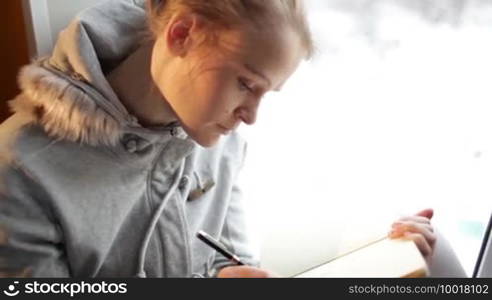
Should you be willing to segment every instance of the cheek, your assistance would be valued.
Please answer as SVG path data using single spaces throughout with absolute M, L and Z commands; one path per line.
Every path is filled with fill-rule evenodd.
M 230 82 L 226 80 L 214 80 L 206 82 L 201 91 L 197 91 L 197 99 L 199 99 L 201 108 L 203 115 L 210 119 L 227 118 L 233 111 L 238 98 L 238 93 L 234 89 Z

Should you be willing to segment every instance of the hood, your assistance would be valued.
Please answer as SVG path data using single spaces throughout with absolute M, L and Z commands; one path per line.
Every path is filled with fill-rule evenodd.
M 19 83 L 22 93 L 8 104 L 14 112 L 29 113 L 34 121 L 42 125 L 49 134 L 55 137 L 95 145 L 103 144 L 110 145 L 115 144 L 121 137 L 123 126 L 140 126 L 137 121 L 124 107 L 106 79 L 106 75 L 139 47 L 147 32 L 145 0 L 108 0 L 94 7 L 82 11 L 59 36 L 58 40 L 50 57 L 41 59 L 23 68 L 19 74 Z

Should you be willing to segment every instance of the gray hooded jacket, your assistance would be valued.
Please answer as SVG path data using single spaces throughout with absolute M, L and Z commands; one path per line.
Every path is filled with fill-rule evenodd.
M 195 233 L 201 229 L 219 239 L 249 265 L 257 265 L 257 260 L 251 255 L 246 238 L 239 190 L 235 183 L 245 152 L 245 142 L 235 133 L 223 138 L 214 148 L 203 149 L 190 139 L 179 125 L 174 123 L 162 127 L 144 128 L 124 108 L 104 76 L 135 50 L 146 27 L 146 16 L 142 0 L 111 0 L 82 12 L 61 34 L 52 55 L 22 69 L 18 78 L 22 93 L 9 103 L 15 113 L 0 126 L 0 276 L 76 277 L 177 277 L 210 276 L 230 262 L 197 239 Z

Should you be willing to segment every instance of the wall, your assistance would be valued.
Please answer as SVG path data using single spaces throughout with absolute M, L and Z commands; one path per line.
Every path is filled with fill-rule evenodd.
M 31 13 L 35 19 L 37 39 L 37 42 L 29 35 L 31 28 L 27 28 L 25 22 L 21 0 L 8 0 L 6 1 L 0 1 L 0 45 L 9 45 L 0 49 L 0 55 L 3 59 L 0 76 L 0 123 L 10 115 L 6 103 L 19 93 L 16 80 L 18 71 L 21 66 L 29 63 L 29 56 L 34 57 L 46 55 L 50 52 L 52 45 L 51 41 L 55 43 L 59 32 L 63 29 L 78 12 L 86 8 L 106 0 L 38 0 L 30 5 L 34 7 Z M 28 42 L 32 40 L 33 46 L 32 53 L 29 53 L 29 47 Z
M 51 28 L 51 33 L 53 41 L 55 42 L 59 32 L 69 23 L 76 14 L 86 8 L 108 0 L 70 0 L 70 5 L 66 5 L 68 1 L 64 0 L 47 0 L 48 9 L 49 17 Z
M 0 49 L 0 56 L 2 59 L 2 69 L 0 73 L 0 121 L 2 121 L 10 114 L 7 108 L 6 101 L 13 98 L 19 91 L 17 87 L 16 79 L 19 67 L 29 62 L 28 47 L 26 38 L 24 21 L 22 11 L 22 1 L 12 0 L 7 1 L 0 1 L 0 45 L 3 45 Z

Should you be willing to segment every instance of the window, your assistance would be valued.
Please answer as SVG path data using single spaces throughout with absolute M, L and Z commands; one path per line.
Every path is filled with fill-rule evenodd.
M 262 261 L 282 274 L 290 274 L 340 251 L 354 242 L 387 233 L 390 223 L 401 215 L 411 214 L 427 207 L 435 208 L 434 224 L 449 240 L 467 273 L 471 276 L 485 226 L 492 211 L 492 95 L 489 72 L 492 68 L 492 2 L 479 0 L 445 1 L 310 0 L 310 17 L 319 52 L 313 61 L 304 63 L 279 94 L 272 94 L 263 100 L 257 124 L 252 128 L 240 128 L 249 141 L 248 158 L 241 178 L 253 231 L 260 233 Z M 285 266 L 293 257 L 300 262 L 295 266 Z

